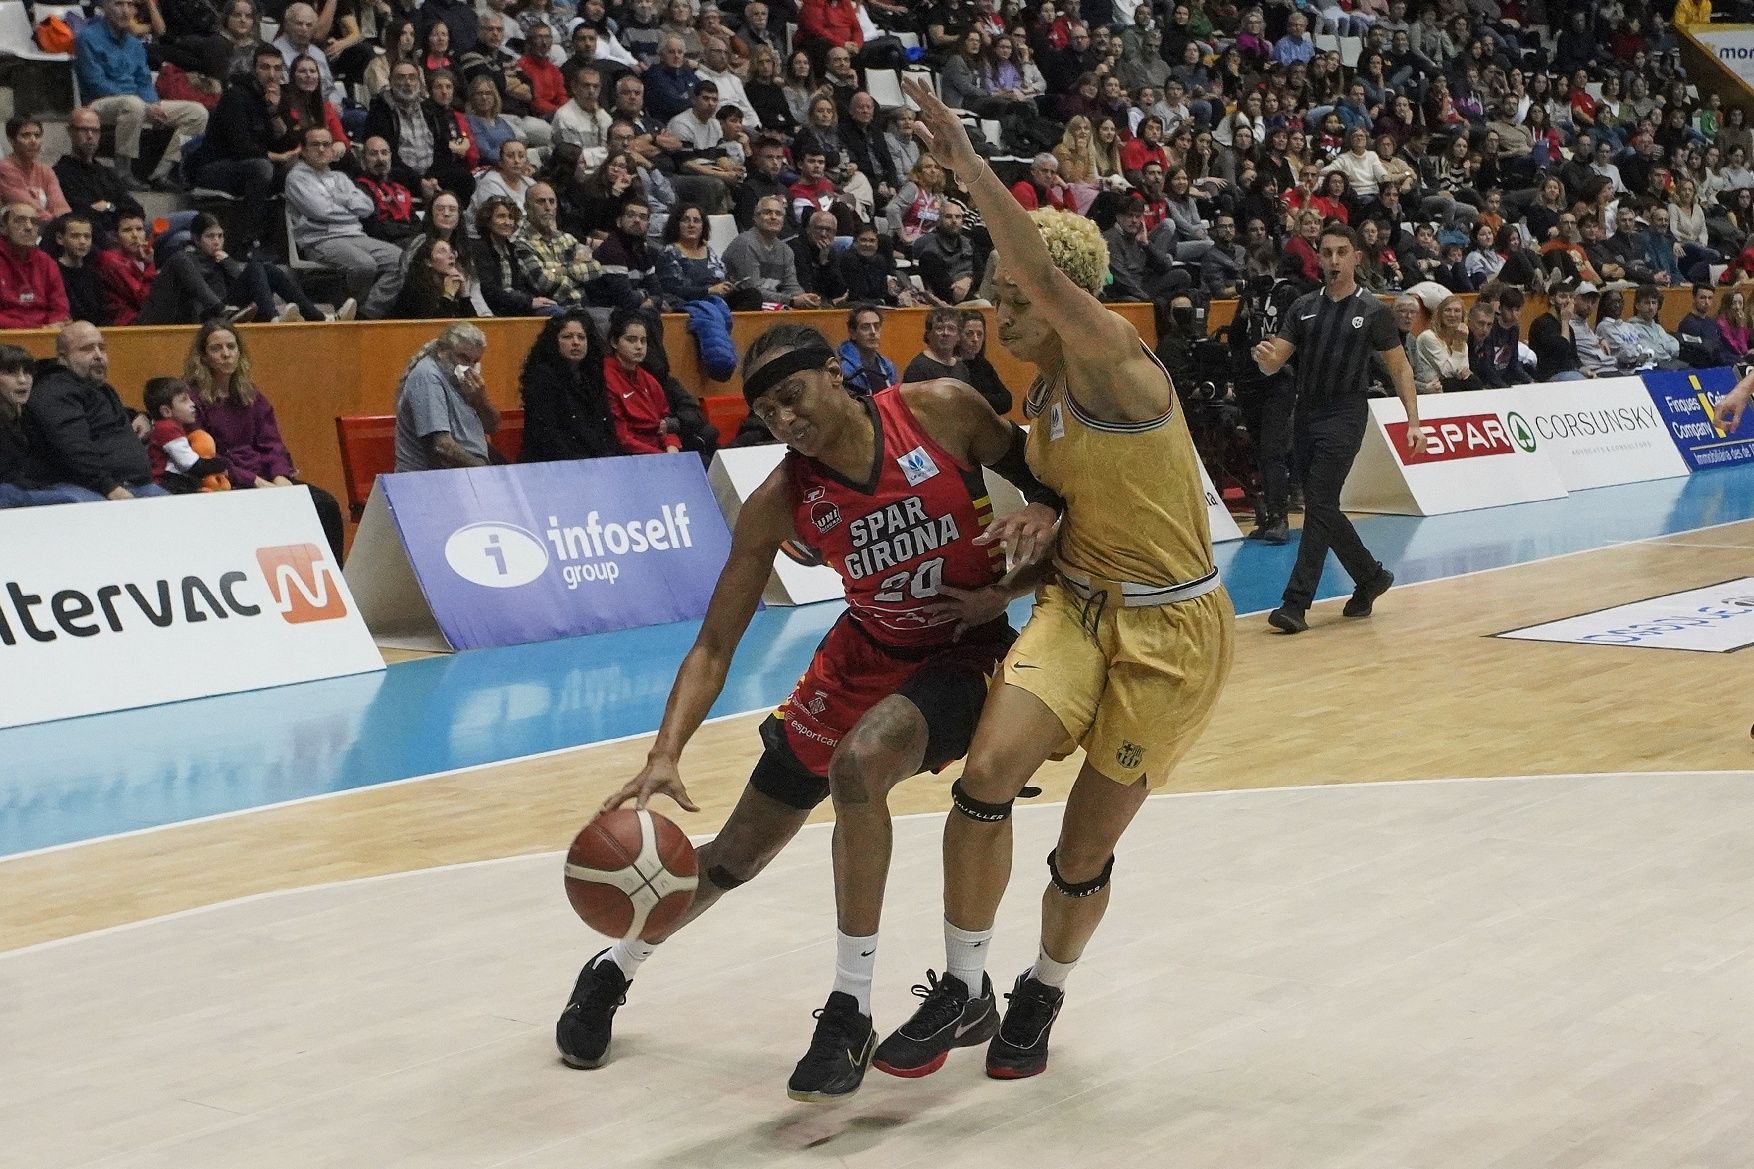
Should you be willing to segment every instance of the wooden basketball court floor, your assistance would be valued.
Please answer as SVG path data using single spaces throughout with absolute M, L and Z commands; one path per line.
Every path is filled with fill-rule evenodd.
M 102 839 L 93 819 L 83 841 L 0 860 L 0 1160 L 21 1166 L 415 1166 L 1122 1165 L 1343 1167 L 1747 1166 L 1754 1143 L 1754 791 L 1745 657 L 1496 639 L 1499 631 L 1754 574 L 1754 475 L 1723 472 L 1712 508 L 1679 507 L 1652 539 L 1621 495 L 1604 523 L 1634 541 L 1575 550 L 1515 509 L 1475 517 L 1457 575 L 1393 590 L 1370 622 L 1346 622 L 1325 602 L 1309 635 L 1282 639 L 1243 617 L 1236 670 L 1213 727 L 1122 843 L 1110 916 L 1072 979 L 1048 1074 L 1020 1084 L 986 1081 L 973 1051 L 921 1082 L 869 1075 L 862 1093 L 836 1106 L 798 1106 L 782 1093 L 833 971 L 827 830 L 808 829 L 771 869 L 657 953 L 618 1018 L 615 1060 L 596 1073 L 565 1070 L 553 1056 L 552 1025 L 580 962 L 601 944 L 569 915 L 556 853 L 604 795 L 636 769 L 650 738 L 638 737 Z M 948 784 L 927 776 L 903 786 L 875 1004 L 880 1030 L 902 1021 L 924 968 L 940 964 L 938 844 Z M 1036 906 L 1071 764 L 1046 769 L 1043 799 L 1019 805 L 1016 871 L 990 969 L 1001 989 L 1032 959 Z M 755 714 L 707 725 L 683 766 L 703 814 L 680 819 L 700 835 L 720 823 L 753 761 Z M 1226 570 L 1242 605 L 1262 595 L 1257 550 L 1241 549 Z M 206 778 L 192 764 L 159 797 L 171 822 Z M 268 806 L 289 784 L 263 780 L 251 798 Z M 14 752 L 4 770 L 50 765 Z M 1418 561 L 1418 535 L 1390 551 Z M 645 662 L 666 684 L 675 660 Z M 88 738 L 101 722 L 61 725 Z

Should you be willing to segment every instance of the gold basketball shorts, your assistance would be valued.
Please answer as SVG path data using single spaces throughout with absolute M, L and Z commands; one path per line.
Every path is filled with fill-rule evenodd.
M 1061 757 L 1082 745 L 1093 769 L 1120 784 L 1159 786 L 1208 724 L 1233 661 L 1235 612 L 1223 587 L 1181 602 L 1132 607 L 1104 602 L 1059 576 L 1039 590 L 1031 617 L 1003 663 L 1001 679 L 1036 696 L 1058 716 L 1070 736 Z

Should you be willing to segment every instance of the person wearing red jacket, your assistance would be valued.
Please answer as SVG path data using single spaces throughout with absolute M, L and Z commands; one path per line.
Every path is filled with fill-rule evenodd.
M 20 202 L 8 205 L 0 215 L 0 231 L 5 239 L 0 244 L 0 328 L 19 329 L 64 324 L 72 318 L 58 263 L 38 246 L 40 235 L 35 205 Z
M 799 14 L 799 47 L 814 50 L 820 47 L 825 52 L 828 47 L 847 47 L 856 57 L 865 40 L 859 23 L 857 7 L 853 0 L 803 0 Z
M 150 242 L 143 217 L 139 214 L 123 212 L 117 224 L 118 247 L 100 252 L 95 258 L 104 304 L 114 325 L 126 325 L 134 323 L 144 305 L 157 274 Z
M 604 374 L 614 431 L 623 452 L 629 454 L 676 452 L 682 449 L 678 421 L 671 413 L 667 396 L 660 382 L 642 366 L 648 349 L 647 318 L 636 310 L 619 309 L 612 315 L 608 332 L 611 352 L 604 359 Z
M 1055 155 L 1046 152 L 1036 154 L 1032 159 L 1028 177 L 1017 181 L 1010 188 L 1013 195 L 1026 211 L 1048 207 L 1061 210 L 1071 210 L 1068 187 L 1059 174 L 1059 162 Z
M 545 24 L 535 24 L 526 35 L 525 53 L 516 63 L 515 68 L 528 82 L 532 91 L 532 97 L 529 104 L 534 115 L 546 120 L 570 100 L 570 94 L 560 69 L 549 56 L 554 41 L 552 29 Z

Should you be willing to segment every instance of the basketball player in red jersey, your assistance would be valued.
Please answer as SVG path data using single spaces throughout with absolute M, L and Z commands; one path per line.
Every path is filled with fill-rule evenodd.
M 765 749 L 722 831 L 698 851 L 702 878 L 682 928 L 729 890 L 752 879 L 793 838 L 815 806 L 832 794 L 836 815 L 833 848 L 838 924 L 835 980 L 809 1046 L 788 1083 L 788 1095 L 803 1101 L 831 1100 L 856 1092 L 877 1046 L 870 1004 L 881 905 L 892 851 L 887 792 L 905 778 L 963 757 L 992 677 L 1015 635 L 1003 616 L 1004 603 L 1034 588 L 1004 570 L 1007 554 L 1020 571 L 1049 552 L 1060 503 L 1026 468 L 1023 431 L 997 416 L 970 386 L 948 378 L 888 388 L 861 402 L 845 392 L 837 354 L 812 327 L 782 324 L 764 332 L 744 357 L 744 391 L 753 412 L 791 452 L 741 509 L 729 555 L 695 643 L 682 663 L 644 770 L 605 802 L 605 809 L 663 794 L 696 812 L 678 773 L 679 756 L 722 690 L 734 652 L 755 610 L 782 542 L 798 539 L 816 550 L 844 580 L 848 609 L 826 636 L 790 697 L 760 728 Z M 569 1067 L 596 1068 L 606 1060 L 613 1018 L 637 970 L 663 937 L 618 942 L 586 963 L 557 1027 L 557 1046 Z M 960 996 L 985 1010 L 985 1017 L 945 1019 L 958 1047 L 986 1043 L 1000 1023 L 990 994 Z M 994 523 L 980 469 L 990 466 L 1021 490 L 1029 506 Z M 976 611 L 1000 616 L 972 624 L 962 618 Z

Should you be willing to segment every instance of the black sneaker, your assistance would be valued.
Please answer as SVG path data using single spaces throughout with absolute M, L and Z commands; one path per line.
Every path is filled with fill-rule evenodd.
M 1012 992 L 1007 994 L 1008 1005 L 1003 1022 L 988 1049 L 986 1065 L 987 1076 L 997 1079 L 1020 1079 L 1038 1075 L 1046 1069 L 1048 1044 L 1051 1028 L 1064 1003 L 1064 991 L 1043 984 L 1026 973 L 1018 977 Z
M 981 995 L 972 998 L 962 980 L 947 973 L 941 979 L 928 969 L 926 985 L 914 985 L 913 993 L 924 1000 L 909 1020 L 881 1043 L 874 1062 L 879 1071 L 903 1078 L 922 1078 L 943 1066 L 951 1049 L 985 1043 L 998 1031 L 999 1017 L 991 981 L 983 974 Z
M 1290 538 L 1287 517 L 1282 514 L 1272 518 L 1261 533 L 1260 537 L 1264 543 L 1277 546 L 1287 544 Z
M 624 1002 L 631 983 L 604 950 L 590 960 L 581 971 L 569 1001 L 556 1025 L 556 1042 L 563 1064 L 576 1069 L 596 1069 L 606 1062 L 614 1013 Z
M 1305 610 L 1288 605 L 1283 605 L 1269 613 L 1268 622 L 1271 627 L 1283 633 L 1292 634 L 1304 632 L 1309 628 L 1305 615 Z
M 1384 594 L 1393 585 L 1395 578 L 1393 573 L 1385 567 L 1381 567 L 1376 577 L 1357 586 L 1353 594 L 1343 608 L 1343 616 L 1350 618 L 1362 618 L 1372 616 L 1374 601 Z
M 814 1013 L 818 1021 L 809 1047 L 788 1081 L 787 1092 L 792 1099 L 805 1102 L 824 1102 L 851 1095 L 859 1088 L 876 1046 L 876 1037 L 871 1018 L 859 1012 L 857 1000 L 851 995 L 837 991 L 831 993 L 824 1007 Z

